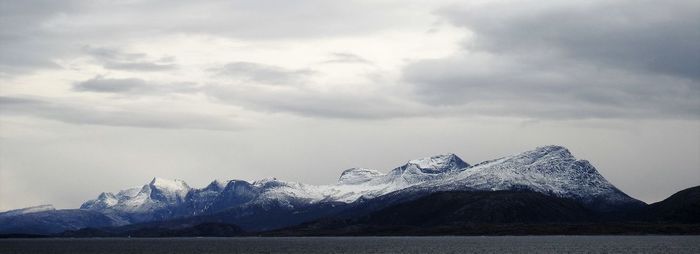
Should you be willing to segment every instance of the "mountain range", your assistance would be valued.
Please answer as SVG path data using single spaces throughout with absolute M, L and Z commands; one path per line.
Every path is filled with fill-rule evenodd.
M 578 160 L 566 148 L 559 146 L 544 146 L 533 150 L 471 165 L 452 153 L 412 160 L 387 172 L 364 168 L 344 169 L 336 183 L 325 185 L 315 185 L 284 181 L 273 178 L 250 182 L 239 180 L 215 181 L 202 188 L 192 188 L 185 181 L 156 178 L 140 187 L 125 189 L 115 193 L 103 192 L 94 199 L 84 202 L 79 209 L 56 210 L 51 206 L 39 206 L 0 213 L 0 234 L 58 234 L 64 236 L 163 236 L 261 234 L 297 235 L 320 234 L 365 234 L 372 231 L 381 234 L 419 234 L 426 232 L 460 233 L 467 225 L 510 225 L 517 224 L 594 223 L 645 222 L 698 223 L 699 201 L 697 187 L 675 195 L 665 201 L 650 206 L 629 196 L 612 185 L 587 160 Z M 446 231 L 433 231 L 437 228 L 452 228 Z M 685 226 L 679 232 L 693 231 Z

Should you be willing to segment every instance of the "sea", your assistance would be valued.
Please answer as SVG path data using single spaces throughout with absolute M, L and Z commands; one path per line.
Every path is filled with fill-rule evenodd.
M 427 237 L 249 237 L 227 238 L 97 238 L 81 239 L 59 238 L 29 239 L 0 239 L 0 254 L 32 254 L 36 253 L 49 254 L 53 253 L 60 254 L 100 253 L 138 254 L 221 253 L 301 253 L 307 254 L 320 253 L 498 253 L 696 253 L 700 253 L 700 236 L 651 236 L 457 236 Z

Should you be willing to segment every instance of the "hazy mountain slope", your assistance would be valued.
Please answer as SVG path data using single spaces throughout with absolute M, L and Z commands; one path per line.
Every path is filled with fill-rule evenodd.
M 572 222 L 589 222 L 595 220 L 595 213 L 586 208 L 576 201 L 549 196 L 539 193 L 527 191 L 494 191 L 492 192 L 445 192 L 432 194 L 415 200 L 395 205 L 372 213 L 360 219 L 359 223 L 379 225 L 401 225 L 424 226 L 450 225 L 470 223 L 549 223 Z
M 350 216 L 339 216 L 326 218 L 281 230 L 282 234 L 300 234 L 318 232 L 322 235 L 327 233 L 348 232 L 363 233 L 378 229 L 400 231 L 404 228 L 427 228 L 437 228 L 441 227 L 456 228 L 472 225 L 517 224 L 546 224 L 569 223 L 583 223 L 594 222 L 598 220 L 596 212 L 589 209 L 575 200 L 551 196 L 531 191 L 474 191 L 470 192 L 444 192 L 434 193 L 414 199 L 383 207 L 367 213 Z
M 84 229 L 67 231 L 55 236 L 66 237 L 229 237 L 241 235 L 245 233 L 241 228 L 235 225 L 222 223 L 203 223 L 196 225 L 173 229 L 171 228 L 157 227 L 142 227 L 134 229 L 119 231 L 111 231 L 103 229 L 90 228 Z
M 645 211 L 645 218 L 656 221 L 660 221 L 690 223 L 700 223 L 700 186 L 689 188 L 676 193 L 664 200 L 650 205 Z
M 74 230 L 89 227 L 105 227 L 116 226 L 115 221 L 103 214 L 95 211 L 72 209 L 64 210 L 53 210 L 30 213 L 14 216 L 10 216 L 0 217 L 0 233 L 14 233 L 37 234 L 49 234 L 62 232 L 68 230 Z
M 286 228 L 263 233 L 268 236 L 331 236 L 354 235 L 396 235 L 400 236 L 415 235 L 534 235 L 541 234 L 550 235 L 591 234 L 595 235 L 624 234 L 700 234 L 700 214 L 698 210 L 700 186 L 678 192 L 662 202 L 635 209 L 618 211 L 612 215 L 605 211 L 591 210 L 579 201 L 530 191 L 493 191 L 447 192 L 435 193 L 385 206 L 375 203 L 379 198 L 368 202 L 373 204 L 374 210 L 343 214 L 339 216 L 328 217 Z
M 40 206 L 36 206 L 18 209 L 11 210 L 3 212 L 0 212 L 0 217 L 6 217 L 15 216 L 33 213 L 40 212 L 48 211 L 52 211 L 57 210 L 52 206 L 54 205 L 38 205 Z

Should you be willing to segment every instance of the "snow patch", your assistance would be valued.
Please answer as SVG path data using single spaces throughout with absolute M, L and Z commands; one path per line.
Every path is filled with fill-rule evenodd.
M 371 169 L 363 168 L 352 168 L 346 170 L 342 172 L 340 177 L 337 183 L 342 185 L 347 184 L 357 184 L 369 181 L 385 175 L 379 171 Z

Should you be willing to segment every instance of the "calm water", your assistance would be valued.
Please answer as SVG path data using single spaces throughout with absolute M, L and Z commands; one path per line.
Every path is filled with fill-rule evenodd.
M 290 238 L 180 238 L 158 239 L 8 239 L 0 240 L 0 254 L 20 253 L 132 253 L 136 254 L 145 253 L 153 254 L 164 253 L 700 253 L 700 236 L 501 236 L 499 237 L 354 237 Z

